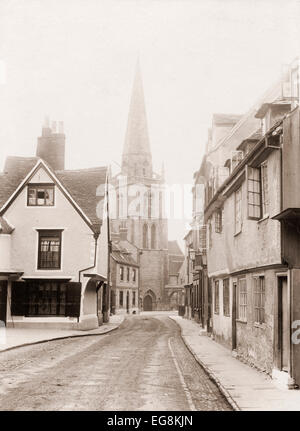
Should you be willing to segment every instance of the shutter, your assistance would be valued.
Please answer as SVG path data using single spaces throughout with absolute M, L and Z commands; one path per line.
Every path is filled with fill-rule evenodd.
M 65 283 L 66 287 L 66 311 L 65 315 L 68 317 L 79 317 L 80 315 L 81 292 L 81 283 L 79 282 L 67 282 L 69 283 Z
M 11 312 L 12 316 L 22 316 L 26 315 L 27 310 L 26 303 L 26 283 L 21 281 L 14 281 L 12 282 L 11 293 Z

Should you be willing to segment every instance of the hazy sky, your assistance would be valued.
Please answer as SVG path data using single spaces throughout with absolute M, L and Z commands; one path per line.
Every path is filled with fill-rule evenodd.
M 156 167 L 160 169 L 161 161 L 165 162 L 167 180 L 172 183 L 192 183 L 192 173 L 199 167 L 213 112 L 243 113 L 280 74 L 282 63 L 290 62 L 299 52 L 300 30 L 300 2 L 293 0 L 181 1 L 169 0 L 138 1 L 118 0 L 0 0 L 0 171 L 7 155 L 33 155 L 44 117 L 47 113 L 52 120 L 64 120 L 67 140 L 66 168 L 87 167 L 120 161 L 124 139 L 135 64 L 139 52 L 143 77 L 151 146 Z M 2 82 L 4 65 L 6 69 L 6 82 Z

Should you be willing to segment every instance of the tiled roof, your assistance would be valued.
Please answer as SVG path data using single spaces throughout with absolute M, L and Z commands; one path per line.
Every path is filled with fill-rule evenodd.
M 56 176 L 83 212 L 91 221 L 95 229 L 101 225 L 102 209 L 100 212 L 99 202 L 104 201 L 105 184 L 107 171 L 107 167 L 92 168 L 76 170 L 67 170 L 54 172 Z M 36 157 L 7 157 L 3 173 L 0 173 L 0 209 L 18 187 L 40 159 Z
M 91 221 L 93 225 L 101 224 L 102 210 L 102 206 L 99 206 L 99 202 L 104 201 L 105 188 L 105 184 L 107 171 L 107 167 L 99 167 L 94 168 L 75 170 L 56 171 L 55 173 L 58 178 L 84 213 Z
M 112 251 L 111 256 L 116 262 L 131 265 L 138 266 L 136 261 L 135 260 L 132 256 L 131 252 L 121 245 L 119 241 L 113 241 L 112 244 Z
M 175 240 L 171 240 L 173 241 L 168 241 L 168 248 L 169 254 L 179 255 L 183 255 L 182 251 L 179 246 L 177 241 Z
M 178 275 L 179 272 L 183 262 L 183 258 L 181 261 L 172 261 L 172 259 L 169 263 L 169 275 Z
M 4 170 L 0 175 L 0 208 L 1 208 L 33 168 L 39 159 L 35 157 L 11 157 L 7 157 L 4 168 Z

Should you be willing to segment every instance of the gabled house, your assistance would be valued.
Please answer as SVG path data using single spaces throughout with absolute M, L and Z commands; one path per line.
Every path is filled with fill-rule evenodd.
M 109 296 L 107 284 L 108 250 L 107 202 L 106 198 L 107 168 L 103 167 L 70 171 L 64 169 L 64 133 L 45 125 L 42 136 L 38 142 L 37 157 L 8 157 L 3 171 L 0 175 L 0 306 L 1 313 L 0 318 L 8 327 L 47 327 L 88 329 L 95 328 L 104 320 L 108 320 Z

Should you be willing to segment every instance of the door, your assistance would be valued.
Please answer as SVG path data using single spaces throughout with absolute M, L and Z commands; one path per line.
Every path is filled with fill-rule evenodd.
M 144 299 L 144 311 L 152 311 L 152 297 L 150 295 L 146 295 Z
M 128 314 L 129 312 L 129 291 L 127 291 L 126 300 L 126 308 Z
M 211 280 L 207 278 L 207 330 L 210 334 L 212 331 L 212 285 Z
M 5 326 L 6 324 L 6 320 L 7 300 L 7 280 L 0 280 L 0 327 Z
M 237 332 L 236 328 L 237 308 L 237 283 L 235 282 L 233 282 L 232 297 L 232 350 L 236 350 L 237 346 Z
M 290 348 L 290 331 L 289 312 L 288 289 L 287 281 L 287 277 L 280 277 L 278 280 L 278 316 L 279 320 L 278 324 L 279 336 L 279 342 L 280 358 L 281 370 L 288 372 L 289 368 Z

